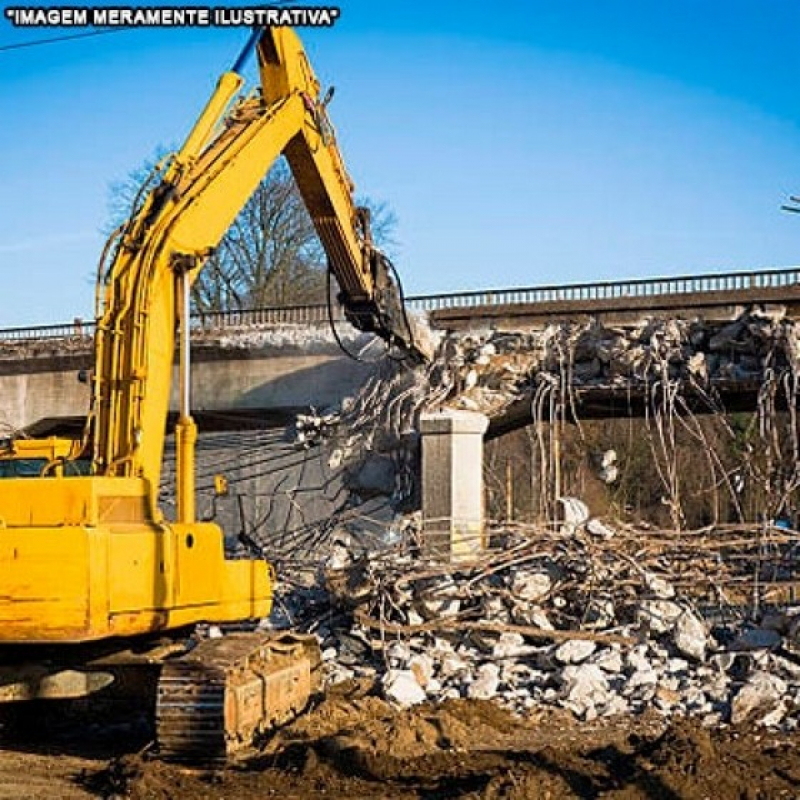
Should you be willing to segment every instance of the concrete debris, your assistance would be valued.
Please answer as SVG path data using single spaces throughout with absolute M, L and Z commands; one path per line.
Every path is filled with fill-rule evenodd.
M 701 620 L 690 611 L 686 610 L 681 613 L 676 622 L 674 633 L 674 642 L 677 649 L 680 653 L 698 661 L 704 660 L 708 643 L 705 626 Z
M 572 386 L 643 386 L 659 380 L 683 380 L 701 388 L 724 380 L 761 379 L 765 370 L 796 362 L 800 349 L 792 319 L 751 310 L 732 323 L 699 320 L 647 319 L 634 325 L 607 327 L 598 322 L 551 324 L 544 328 L 522 331 L 489 330 L 449 336 L 441 342 L 435 363 L 423 379 L 430 382 L 418 396 L 420 404 L 445 404 L 498 417 L 518 399 L 544 383 L 557 381 L 566 367 Z M 614 450 L 601 451 L 597 463 L 599 477 L 606 483 L 614 483 L 620 474 Z
M 467 696 L 471 699 L 490 699 L 496 695 L 499 684 L 499 667 L 493 663 L 485 663 L 476 669 L 476 677 L 474 681 L 468 684 L 466 692 Z
M 555 659 L 562 664 L 578 664 L 584 661 L 595 652 L 596 647 L 595 642 L 577 639 L 562 643 L 555 651 Z
M 789 648 L 800 608 L 764 615 L 761 625 L 705 620 L 695 602 L 693 581 L 685 588 L 662 555 L 652 563 L 626 554 L 643 552 L 641 531 L 634 537 L 622 527 L 613 538 L 602 539 L 581 528 L 569 534 L 551 527 L 526 531 L 493 531 L 494 548 L 475 562 L 434 564 L 420 560 L 411 541 L 365 554 L 354 551 L 339 570 L 343 578 L 292 592 L 278 605 L 291 611 L 293 628 L 317 633 L 323 649 L 323 671 L 328 685 L 354 678 L 375 678 L 380 693 L 400 707 L 455 698 L 491 699 L 523 715 L 547 706 L 568 709 L 583 721 L 616 714 L 656 713 L 665 716 L 694 716 L 711 725 L 750 721 L 791 731 L 800 727 L 800 668 Z M 348 588 L 353 573 L 368 590 L 354 598 Z M 303 591 L 305 600 L 291 599 Z
M 753 674 L 735 696 L 732 702 L 731 713 L 731 721 L 736 724 L 743 722 L 758 714 L 764 715 L 774 713 L 781 705 L 788 688 L 786 682 L 777 676 L 764 671 L 760 671 Z
M 612 539 L 616 534 L 616 530 L 597 518 L 587 520 L 586 527 L 587 532 L 602 539 Z
M 421 686 L 413 670 L 388 670 L 384 676 L 382 681 L 385 697 L 390 701 L 402 707 L 419 704 L 427 699 L 427 694 Z

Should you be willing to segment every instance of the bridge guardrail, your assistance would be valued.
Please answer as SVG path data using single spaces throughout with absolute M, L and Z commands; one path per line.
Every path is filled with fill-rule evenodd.
M 414 311 L 433 311 L 484 306 L 527 305 L 574 301 L 590 303 L 599 300 L 720 292 L 739 292 L 780 288 L 800 285 L 800 266 L 755 271 L 718 273 L 584 283 L 560 284 L 410 296 L 406 298 L 406 305 Z M 328 321 L 328 304 L 310 304 L 197 313 L 192 315 L 193 328 L 206 331 L 259 325 L 292 324 L 322 324 Z M 95 322 L 76 319 L 73 323 L 0 329 L 0 341 L 20 342 L 93 336 Z

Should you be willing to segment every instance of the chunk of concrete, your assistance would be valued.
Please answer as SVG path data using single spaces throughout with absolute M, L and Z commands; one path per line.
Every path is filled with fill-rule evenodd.
M 592 641 L 578 639 L 574 639 L 565 642 L 557 647 L 555 651 L 555 657 L 557 661 L 563 664 L 578 664 L 583 662 L 591 656 L 596 649 L 596 644 Z
M 531 602 L 540 601 L 548 595 L 552 587 L 552 581 L 550 577 L 547 573 L 533 573 L 517 572 L 512 579 L 511 591 L 514 596 L 519 599 Z
M 689 611 L 684 611 L 679 617 L 675 625 L 673 639 L 676 647 L 683 655 L 698 661 L 704 660 L 708 643 L 708 638 L 705 626 L 701 620 Z
M 477 678 L 467 687 L 467 696 L 471 699 L 490 699 L 496 695 L 499 684 L 499 667 L 495 664 L 491 663 L 487 663 L 480 666 L 477 671 Z
M 787 690 L 787 683 L 780 678 L 765 671 L 758 671 L 751 676 L 733 699 L 731 709 L 731 721 L 735 724 L 743 722 L 757 715 L 766 715 L 776 710 L 780 705 Z
M 401 707 L 406 707 L 418 704 L 426 700 L 426 693 L 417 680 L 413 670 L 396 670 L 390 669 L 384 676 L 382 683 L 384 694 L 387 700 Z

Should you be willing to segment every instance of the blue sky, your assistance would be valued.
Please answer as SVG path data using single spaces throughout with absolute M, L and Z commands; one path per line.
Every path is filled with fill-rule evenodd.
M 399 218 L 397 264 L 408 294 L 788 265 L 800 261 L 800 218 L 778 210 L 788 193 L 800 192 L 800 59 L 795 55 L 800 8 L 795 0 L 670 0 L 530 0 L 500 4 L 344 1 L 341 19 L 332 30 L 300 30 L 319 76 L 338 90 L 330 110 L 347 163 L 360 192 L 389 203 Z M 179 143 L 223 70 L 232 62 L 247 34 L 241 29 L 138 30 L 56 45 L 0 52 L 0 183 L 3 195 L 0 229 L 1 327 L 61 321 L 92 314 L 93 276 L 107 221 L 108 185 L 134 168 L 159 145 Z M 20 30 L 0 21 L 0 46 L 56 35 L 62 30 Z

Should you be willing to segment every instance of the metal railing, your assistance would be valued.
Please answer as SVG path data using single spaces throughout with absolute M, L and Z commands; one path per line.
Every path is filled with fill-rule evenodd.
M 449 309 L 570 302 L 585 302 L 642 297 L 672 296 L 721 292 L 751 294 L 760 290 L 773 290 L 793 286 L 800 288 L 800 266 L 745 272 L 734 272 L 654 278 L 538 286 L 410 296 L 406 298 L 406 304 L 411 310 L 431 312 Z M 192 327 L 199 331 L 209 331 L 265 325 L 294 324 L 322 324 L 328 322 L 328 308 L 326 304 L 312 304 L 200 313 L 192 314 Z M 94 336 L 95 322 L 76 320 L 72 323 L 0 329 L 0 342 L 19 342 Z
M 800 284 L 800 266 L 756 271 L 721 273 L 586 283 L 544 285 L 540 286 L 416 296 L 407 298 L 407 303 L 413 310 L 432 311 L 456 308 L 529 304 L 534 305 L 559 302 L 591 302 L 601 300 L 719 292 L 749 292 L 767 289 L 776 289 Z

